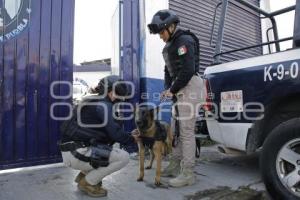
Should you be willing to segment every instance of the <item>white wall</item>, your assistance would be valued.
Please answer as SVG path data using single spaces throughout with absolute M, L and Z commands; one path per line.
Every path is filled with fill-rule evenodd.
M 112 53 L 111 62 L 112 74 L 117 75 L 119 75 L 120 63 L 120 44 L 121 40 L 119 32 L 120 26 L 119 18 L 120 16 L 120 10 L 119 5 L 117 5 L 111 21 L 112 37 Z
M 151 21 L 154 14 L 159 10 L 164 9 L 168 9 L 169 0 L 145 0 L 145 14 L 144 18 L 145 20 L 144 24 L 145 30 L 145 41 L 144 39 L 145 47 L 145 56 L 144 61 L 145 65 L 142 67 L 146 67 L 145 68 L 142 72 L 141 76 L 143 77 L 152 78 L 163 79 L 164 77 L 164 61 L 162 55 L 162 51 L 165 44 L 159 37 L 159 35 L 154 35 L 149 33 L 147 26 Z

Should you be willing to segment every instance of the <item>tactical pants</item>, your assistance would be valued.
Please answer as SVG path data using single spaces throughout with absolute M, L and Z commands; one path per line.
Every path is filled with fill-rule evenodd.
M 114 147 L 110 154 L 109 161 L 110 164 L 106 167 L 100 167 L 96 169 L 93 168 L 88 162 L 84 162 L 79 160 L 73 156 L 70 152 L 62 152 L 63 161 L 65 165 L 74 169 L 79 170 L 80 170 L 86 174 L 85 179 L 86 177 L 86 180 L 89 184 L 94 185 L 98 184 L 103 178 L 121 169 L 126 166 L 129 162 L 129 154 L 125 151 Z M 92 154 L 90 148 L 79 148 L 81 149 L 77 149 L 77 152 L 88 157 Z
M 172 158 L 177 160 L 181 160 L 181 166 L 186 168 L 193 169 L 195 162 L 195 127 L 196 118 L 201 105 L 205 102 L 204 95 L 204 88 L 203 79 L 198 76 L 193 76 L 189 83 L 176 94 L 177 98 L 177 102 L 173 104 L 172 111 L 172 118 L 171 125 L 173 132 L 175 129 L 175 120 L 176 114 L 175 109 L 176 103 L 178 107 L 179 117 L 179 128 L 180 134 L 178 142 L 176 146 L 173 150 Z

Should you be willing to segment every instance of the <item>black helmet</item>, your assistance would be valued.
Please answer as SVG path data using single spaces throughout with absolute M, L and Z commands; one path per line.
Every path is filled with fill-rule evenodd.
M 151 34 L 156 34 L 167 28 L 172 24 L 174 23 L 177 24 L 180 22 L 179 18 L 176 14 L 175 12 L 168 10 L 160 10 L 154 15 L 150 24 L 148 24 L 148 27 Z
M 105 77 L 100 80 L 97 87 L 97 93 L 99 93 L 101 95 L 106 94 L 114 90 L 113 92 L 117 95 L 118 98 L 121 98 L 121 100 L 124 100 L 124 96 L 125 97 L 129 95 L 129 84 L 125 83 L 119 76 L 115 75 L 112 75 Z

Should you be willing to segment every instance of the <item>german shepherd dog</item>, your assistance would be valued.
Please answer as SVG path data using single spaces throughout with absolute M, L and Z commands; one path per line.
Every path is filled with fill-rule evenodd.
M 161 168 L 162 156 L 171 153 L 172 149 L 172 144 L 173 136 L 171 132 L 170 126 L 165 122 L 155 120 L 155 117 L 159 110 L 156 108 L 145 105 L 146 106 L 137 106 L 135 113 L 135 121 L 140 140 L 138 141 L 139 155 L 139 176 L 137 181 L 143 181 L 144 175 L 145 146 L 149 147 L 150 153 L 150 162 L 146 169 L 151 169 L 155 157 L 157 163 L 155 181 L 155 185 L 161 185 L 160 179 L 161 175 Z

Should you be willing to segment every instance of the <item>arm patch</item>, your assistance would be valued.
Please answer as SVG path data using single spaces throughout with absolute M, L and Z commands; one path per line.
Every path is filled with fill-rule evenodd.
M 184 45 L 178 48 L 178 54 L 179 56 L 183 55 L 187 53 L 187 49 L 185 45 Z

